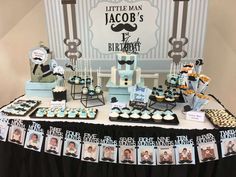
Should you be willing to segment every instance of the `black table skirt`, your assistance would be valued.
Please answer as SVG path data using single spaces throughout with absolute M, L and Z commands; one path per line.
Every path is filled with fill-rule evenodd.
M 220 160 L 193 165 L 185 165 L 179 166 L 175 165 L 163 166 L 146 166 L 130 165 L 103 163 L 104 162 L 94 163 L 84 162 L 80 160 L 61 156 L 60 157 L 42 152 L 36 152 L 25 149 L 21 146 L 7 142 L 0 142 L 0 177 L 236 177 L 236 156 L 229 157 L 224 159 L 220 158 Z M 194 138 L 198 135 L 204 134 L 209 132 L 215 135 L 218 143 L 218 149 L 220 149 L 219 144 L 219 130 L 215 129 L 209 130 L 186 130 L 168 129 L 149 127 L 107 126 L 81 123 L 44 122 L 39 122 L 45 131 L 51 126 L 63 128 L 63 133 L 67 130 L 77 131 L 81 133 L 82 136 L 85 133 L 98 134 L 99 138 L 102 138 L 107 135 L 111 136 L 114 139 L 118 140 L 119 137 L 146 137 L 169 136 L 174 139 L 177 135 L 187 135 L 191 138 Z M 25 121 L 26 127 L 32 122 L 29 121 Z M 196 154 L 196 160 L 198 163 L 198 158 Z

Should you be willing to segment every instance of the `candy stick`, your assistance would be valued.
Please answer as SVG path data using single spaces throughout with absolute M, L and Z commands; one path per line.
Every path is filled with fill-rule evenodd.
M 172 72 L 173 63 L 171 63 L 170 70 L 170 74 L 171 76 Z

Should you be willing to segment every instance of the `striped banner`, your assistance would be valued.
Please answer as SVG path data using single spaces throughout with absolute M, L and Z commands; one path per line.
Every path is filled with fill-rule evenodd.
M 149 65 L 152 69 L 152 60 L 159 60 L 166 61 L 170 62 L 172 60 L 168 57 L 168 53 L 172 48 L 172 47 L 168 40 L 172 36 L 172 32 L 174 9 L 174 0 L 148 0 L 153 7 L 158 8 L 159 12 L 157 19 L 157 24 L 159 28 L 158 36 L 157 37 L 158 41 L 157 45 L 146 53 L 139 56 L 140 60 L 150 60 Z M 205 37 L 207 16 L 208 4 L 208 0 L 190 0 L 189 3 L 187 21 L 186 36 L 189 40 L 188 44 L 184 46 L 184 50 L 186 50 L 188 54 L 185 60 L 191 60 L 203 57 L 203 53 Z M 114 60 L 115 58 L 114 54 L 104 54 L 100 53 L 97 49 L 93 48 L 92 43 L 92 33 L 90 30 L 92 23 L 90 16 L 90 11 L 97 6 L 99 2 L 120 2 L 123 0 L 77 0 L 76 9 L 77 22 L 78 34 L 78 38 L 81 39 L 81 44 L 79 47 L 79 51 L 81 51 L 84 59 L 90 59 L 99 61 L 103 61 L 100 65 L 105 61 Z M 65 56 L 66 47 L 63 42 L 65 35 L 63 13 L 62 5 L 60 0 L 44 0 L 47 21 L 47 25 L 49 38 L 49 45 L 51 49 L 54 53 L 54 58 L 62 59 L 66 57 Z M 136 0 L 124 0 L 127 2 L 139 2 Z M 99 62 L 95 63 L 99 65 Z

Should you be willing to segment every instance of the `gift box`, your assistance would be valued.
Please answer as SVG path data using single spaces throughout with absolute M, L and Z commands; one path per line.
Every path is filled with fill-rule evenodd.
M 25 92 L 26 96 L 33 97 L 40 97 L 49 98 L 53 98 L 52 91 L 52 89 L 56 86 L 56 82 L 48 83 L 43 83 L 27 81 L 25 85 Z

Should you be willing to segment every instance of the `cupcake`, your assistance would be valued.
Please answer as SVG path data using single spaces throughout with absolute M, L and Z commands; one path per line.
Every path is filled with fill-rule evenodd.
M 165 112 L 164 110 L 164 114 L 163 112 L 164 116 L 163 119 L 166 120 L 170 121 L 168 120 L 174 120 L 175 116 L 174 118 L 174 113 L 170 110 L 166 110 Z
M 164 101 L 165 95 L 164 97 L 164 92 L 162 86 L 161 85 L 157 88 L 156 95 L 156 99 L 159 103 L 160 102 Z
M 88 118 L 93 119 L 95 118 L 96 114 L 96 110 L 92 108 L 90 108 L 87 110 Z
M 173 95 L 176 101 L 178 101 L 180 96 L 180 93 L 175 89 L 173 89 Z
M 152 117 L 152 118 L 155 122 L 159 122 L 163 119 L 162 114 L 162 112 L 157 110 L 158 111 L 154 111 Z
M 85 108 L 84 108 L 80 110 L 79 115 L 80 118 L 85 118 L 83 119 L 87 118 L 87 112 Z
M 68 112 L 68 118 L 75 118 L 77 116 L 78 112 L 76 109 L 70 109 Z
M 66 117 L 67 112 L 66 111 L 66 110 L 62 108 L 57 112 L 56 116 L 59 118 L 63 118 Z
M 130 109 L 128 107 L 124 107 L 124 109 L 123 107 L 120 115 L 120 117 L 126 119 L 130 118 L 129 113 L 130 113 Z
M 56 113 L 55 109 L 51 108 L 53 109 L 49 109 L 47 112 L 47 117 L 51 118 L 54 117 L 55 117 Z
M 36 113 L 36 117 L 44 117 L 46 114 L 47 113 L 45 108 L 39 108 Z
M 109 115 L 110 119 L 113 120 L 117 120 L 119 116 L 121 111 L 120 110 L 118 107 L 113 107 L 110 114 Z
M 142 112 L 138 109 L 135 109 L 131 111 L 131 113 L 130 118 L 137 119 L 141 118 L 140 117 L 140 112 Z
M 142 111 L 141 119 L 146 120 L 147 120 L 151 119 L 150 111 L 146 109 Z
M 174 102 L 175 100 L 173 93 L 171 90 L 168 90 L 168 91 L 165 96 L 165 100 L 168 102 Z

